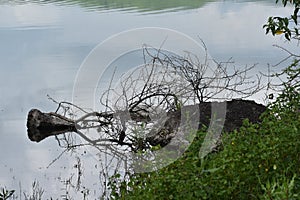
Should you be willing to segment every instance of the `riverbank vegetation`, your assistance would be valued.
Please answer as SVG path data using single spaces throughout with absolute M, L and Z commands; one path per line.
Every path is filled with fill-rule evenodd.
M 246 118 L 241 127 L 232 131 L 222 133 L 222 137 L 218 138 L 218 146 L 204 156 L 198 155 L 206 136 L 206 127 L 202 127 L 196 134 L 188 148 L 180 158 L 162 168 L 151 172 L 137 173 L 130 171 L 123 173 L 116 172 L 112 175 L 107 173 L 109 165 L 105 166 L 105 183 L 100 183 L 99 187 L 103 186 L 103 198 L 116 199 L 300 199 L 300 143 L 299 139 L 300 131 L 300 55 L 281 48 L 288 55 L 284 62 L 290 62 L 284 70 L 269 76 L 269 78 L 276 78 L 281 81 L 274 84 L 269 83 L 268 87 L 277 90 L 279 96 L 267 106 L 267 110 L 261 115 L 259 122 L 253 123 Z M 227 65 L 217 65 L 218 72 L 213 78 L 209 77 L 203 78 L 201 74 L 205 68 L 198 71 L 193 68 L 189 68 L 190 64 L 185 58 L 178 61 L 167 56 L 162 59 L 148 51 L 151 59 L 157 62 L 167 64 L 172 71 L 183 75 L 185 82 L 180 80 L 179 84 L 166 90 L 163 84 L 152 84 L 164 81 L 169 87 L 169 71 L 149 71 L 150 74 L 157 73 L 164 74 L 163 79 L 150 79 L 147 75 L 144 81 L 146 84 L 141 93 L 137 90 L 131 91 L 124 86 L 123 91 L 130 91 L 136 98 L 128 98 L 125 94 L 115 102 L 111 102 L 119 109 L 119 101 L 124 100 L 131 118 L 139 122 L 140 128 L 144 128 L 149 116 L 144 116 L 144 112 L 148 105 L 154 105 L 152 98 L 154 94 L 162 97 L 159 104 L 169 112 L 183 108 L 182 101 L 178 101 L 177 94 L 183 90 L 177 91 L 178 87 L 186 89 L 186 85 L 193 86 L 187 94 L 193 94 L 197 102 L 204 102 L 208 99 L 218 99 L 219 91 L 228 90 L 236 92 L 242 91 L 238 87 L 248 79 L 244 72 L 248 72 L 252 67 L 239 71 L 235 71 L 240 82 L 233 82 L 233 88 L 230 81 L 235 80 L 227 74 Z M 97 126 L 100 132 L 107 134 L 110 138 L 90 140 L 84 136 L 86 145 L 95 147 L 107 146 L 107 142 L 115 149 L 122 147 L 125 152 L 131 151 L 140 154 L 147 151 L 161 150 L 165 140 L 154 138 L 141 140 L 133 134 L 138 132 L 136 128 L 129 135 L 125 123 L 119 115 L 95 115 L 96 119 L 88 120 L 92 123 L 89 128 L 85 117 L 71 122 L 82 122 L 82 126 L 76 125 L 77 133 L 81 134 L 80 130 L 95 128 L 94 124 L 99 122 L 101 126 Z M 298 14 L 300 1 L 281 0 L 284 6 L 291 4 L 295 8 L 293 14 L 289 17 L 270 17 L 264 27 L 267 34 L 282 35 L 290 42 L 299 42 Z M 73 139 L 67 132 L 67 137 L 60 137 L 55 136 L 60 146 L 68 150 L 79 148 L 85 144 L 75 144 Z M 0 199 L 19 199 L 21 195 L 15 195 L 15 191 L 4 188 L 0 189 Z M 36 183 L 33 187 L 33 195 L 24 195 L 26 199 L 42 199 L 43 191 Z M 259 84 L 254 84 L 254 87 L 248 88 L 248 93 L 239 94 L 247 97 L 259 89 Z M 208 85 L 212 85 L 212 81 L 217 81 L 218 85 L 213 93 L 206 89 Z M 177 68 L 172 65 L 181 61 L 188 68 Z M 80 168 L 80 158 L 76 157 L 78 161 L 77 167 L 79 180 L 82 174 Z M 124 81 L 131 86 L 136 85 L 136 81 L 128 78 Z M 175 71 L 174 69 L 188 69 L 190 73 L 183 71 Z M 88 199 L 88 193 L 82 193 L 84 199 Z M 155 141 L 159 141 L 159 145 L 151 145 Z M 103 100 L 103 104 L 107 106 L 109 102 Z M 79 181 L 78 192 L 82 189 Z M 66 194 L 65 199 L 70 199 Z M 225 84 L 219 80 L 225 80 Z M 270 99 L 274 96 L 270 94 Z
M 300 198 L 300 143 L 299 139 L 300 131 L 300 103 L 299 66 L 294 63 L 283 71 L 287 75 L 287 81 L 282 83 L 283 88 L 282 92 L 275 102 L 269 105 L 269 110 L 264 113 L 261 117 L 262 121 L 260 124 L 253 124 L 246 120 L 240 129 L 229 134 L 224 134 L 222 140 L 223 146 L 221 151 L 209 154 L 206 158 L 200 160 L 198 154 L 206 132 L 199 131 L 192 144 L 182 157 L 170 165 L 160 170 L 151 173 L 133 174 L 128 175 L 129 179 L 121 182 L 117 175 L 111 179 L 112 199 L 223 199 L 296 199 Z
M 219 152 L 210 154 L 203 159 L 199 159 L 199 150 L 204 140 L 205 132 L 199 131 L 192 144 L 182 157 L 167 167 L 151 173 L 128 174 L 125 180 L 120 178 L 118 174 L 111 178 L 110 187 L 112 191 L 111 199 L 228 199 L 300 199 L 300 143 L 299 139 L 300 129 L 300 55 L 281 48 L 289 55 L 281 62 L 292 61 L 282 72 L 273 74 L 272 77 L 280 78 L 280 84 L 272 85 L 280 92 L 276 100 L 268 105 L 268 110 L 261 117 L 261 123 L 252 124 L 248 120 L 244 120 L 243 126 L 238 130 L 222 135 L 222 148 Z M 289 41 L 299 42 L 298 14 L 300 1 L 293 1 L 281 0 L 284 6 L 292 4 L 294 11 L 290 17 L 270 17 L 264 27 L 267 34 L 282 35 Z

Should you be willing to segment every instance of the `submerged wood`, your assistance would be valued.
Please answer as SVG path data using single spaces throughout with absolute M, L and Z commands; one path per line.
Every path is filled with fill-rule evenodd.
M 43 113 L 37 109 L 33 109 L 29 111 L 27 121 L 27 128 L 28 136 L 31 141 L 39 142 L 44 139 L 50 136 L 61 134 L 68 132 L 76 132 L 76 130 L 75 123 L 70 120 L 62 118 L 64 116 L 60 116 L 53 113 Z

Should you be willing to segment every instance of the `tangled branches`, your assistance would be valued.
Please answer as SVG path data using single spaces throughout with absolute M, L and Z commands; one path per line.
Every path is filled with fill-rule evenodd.
M 208 108 L 213 101 L 224 101 L 234 98 L 247 98 L 262 89 L 259 76 L 250 76 L 251 71 L 255 66 L 240 68 L 234 66 L 232 61 L 218 63 L 208 57 L 206 46 L 203 44 L 206 54 L 202 60 L 188 51 L 182 57 L 169 52 L 144 46 L 143 51 L 144 64 L 130 70 L 117 81 L 112 79 L 108 89 L 100 96 L 100 102 L 102 106 L 102 111 L 84 109 L 69 102 L 58 102 L 49 96 L 47 97 L 59 106 L 55 112 L 45 113 L 35 109 L 29 112 L 27 124 L 29 138 L 33 141 L 39 142 L 50 136 L 54 136 L 60 147 L 65 149 L 57 159 L 65 152 L 75 150 L 84 146 L 92 147 L 93 154 L 98 155 L 98 159 L 107 161 L 102 166 L 103 189 L 105 194 L 109 177 L 115 174 L 121 166 L 127 172 L 128 162 L 131 169 L 140 168 L 130 165 L 144 163 L 139 161 L 152 160 L 156 158 L 161 159 L 155 164 L 169 159 L 174 155 L 181 155 L 192 139 L 190 133 L 199 128 L 199 109 L 209 115 Z M 157 150 L 166 150 L 166 154 L 156 154 Z M 210 116 L 202 116 L 202 118 L 210 118 Z M 111 170 L 113 165 L 116 170 Z
M 102 112 L 88 111 L 67 102 L 56 102 L 53 98 L 52 100 L 58 104 L 58 108 L 55 113 L 48 114 L 70 124 L 76 128 L 65 130 L 75 132 L 85 143 L 76 144 L 78 141 L 71 135 L 66 133 L 60 134 L 53 134 L 61 146 L 74 147 L 85 145 L 91 145 L 98 148 L 101 146 L 107 148 L 108 146 L 116 151 L 120 149 L 132 152 L 149 150 L 156 145 L 165 146 L 176 133 L 180 123 L 180 110 L 184 107 L 210 101 L 218 101 L 236 98 L 244 98 L 248 97 L 262 89 L 260 82 L 260 77 L 254 78 L 248 74 L 256 66 L 245 67 L 241 69 L 234 66 L 231 60 L 221 63 L 217 63 L 206 55 L 202 63 L 193 53 L 186 52 L 184 56 L 175 55 L 169 52 L 152 48 L 145 46 L 143 49 L 144 65 L 137 68 L 132 69 L 121 78 L 114 88 L 112 85 L 101 97 L 100 101 L 106 110 Z

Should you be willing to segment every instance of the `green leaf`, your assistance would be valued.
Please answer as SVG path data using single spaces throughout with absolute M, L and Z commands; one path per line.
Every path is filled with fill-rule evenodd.
M 299 35 L 299 31 L 296 27 L 295 30 L 296 35 Z
M 289 42 L 290 40 L 290 35 L 287 33 L 285 33 L 285 37 Z
M 220 169 L 222 168 L 220 167 L 216 168 L 215 168 L 204 170 L 201 172 L 208 173 L 213 173 L 219 170 Z
M 295 7 L 294 14 L 292 17 L 296 25 L 297 25 L 297 15 L 299 11 L 299 10 L 298 6 L 296 9 Z
M 289 25 L 289 21 L 288 18 L 284 18 L 281 20 L 283 20 L 286 27 Z

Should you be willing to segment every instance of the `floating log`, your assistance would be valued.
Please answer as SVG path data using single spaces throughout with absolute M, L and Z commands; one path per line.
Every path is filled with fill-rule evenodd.
M 29 111 L 27 121 L 27 128 L 28 136 L 31 141 L 39 142 L 44 139 L 50 136 L 61 134 L 68 132 L 76 132 L 76 130 L 75 123 L 70 120 L 62 118 L 64 116 L 60 116 L 54 113 L 44 113 L 37 109 L 33 109 Z
M 27 125 L 28 136 L 31 141 L 39 142 L 47 137 L 65 133 L 68 132 L 77 132 L 75 122 L 57 114 L 53 113 L 44 113 L 36 109 L 32 109 L 28 114 Z M 252 123 L 256 123 L 260 121 L 259 117 L 266 109 L 265 105 L 258 104 L 253 101 L 245 100 L 234 100 L 226 102 L 226 114 L 224 126 L 222 131 L 230 132 L 241 127 L 243 123 L 243 120 L 247 118 Z M 180 110 L 167 114 L 168 118 L 164 125 L 162 129 L 155 133 L 150 137 L 146 139 L 151 145 L 155 145 L 159 144 L 163 146 L 167 145 L 174 135 L 173 133 L 177 128 L 180 124 L 181 116 L 181 111 Z M 205 102 L 197 105 L 200 113 L 199 126 L 199 130 L 204 126 L 208 127 L 210 123 L 210 120 L 213 115 L 211 112 L 211 102 Z M 195 105 L 191 105 L 193 110 Z
M 260 122 L 260 117 L 262 113 L 266 111 L 266 106 L 259 104 L 254 101 L 250 100 L 234 99 L 230 101 L 226 101 L 226 112 L 225 121 L 223 129 L 223 132 L 231 132 L 238 129 L 243 125 L 243 120 L 247 119 L 252 123 L 256 123 Z M 211 102 L 205 102 L 200 104 L 199 105 L 200 115 L 199 126 L 199 130 L 203 125 L 208 126 L 209 126 L 211 117 L 213 116 L 211 112 Z
M 226 101 L 226 112 L 224 126 L 221 128 L 223 132 L 231 132 L 239 129 L 243 124 L 243 120 L 248 119 L 252 123 L 259 123 L 261 114 L 266 111 L 266 106 L 261 104 L 257 104 L 255 101 L 238 99 L 234 99 L 230 101 Z M 151 145 L 155 146 L 159 144 L 162 147 L 168 144 L 174 136 L 173 132 L 175 131 L 180 124 L 181 114 L 181 109 L 168 114 L 168 119 L 162 128 L 157 133 L 153 134 L 147 140 Z M 212 102 L 203 102 L 196 105 L 192 105 L 186 106 L 185 110 L 192 110 L 196 111 L 198 110 L 200 114 L 198 122 L 199 122 L 198 128 L 199 130 L 203 127 L 209 127 L 212 117 L 214 117 L 214 113 L 212 113 Z M 220 106 L 220 104 L 225 102 L 213 102 L 216 104 L 214 106 Z

